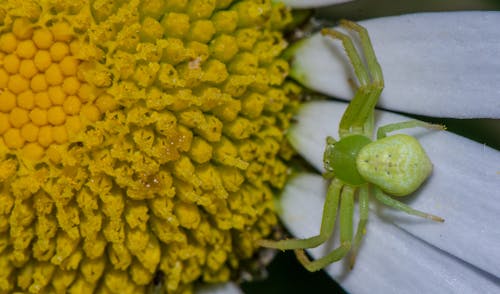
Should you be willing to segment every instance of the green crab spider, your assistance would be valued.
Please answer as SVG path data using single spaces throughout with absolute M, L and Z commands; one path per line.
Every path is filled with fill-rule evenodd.
M 339 127 L 339 141 L 327 136 L 323 161 L 326 172 L 324 176 L 331 179 L 324 204 L 322 221 L 319 235 L 304 239 L 290 239 L 278 241 L 268 240 L 257 241 L 260 246 L 285 250 L 294 249 L 299 262 L 309 271 L 317 271 L 343 258 L 352 250 L 350 264 L 352 269 L 356 254 L 366 230 L 369 208 L 369 195 L 371 190 L 376 199 L 383 204 L 406 213 L 439 222 L 445 222 L 441 217 L 416 210 L 390 196 L 404 196 L 416 191 L 432 172 L 432 164 L 419 142 L 413 137 L 403 134 L 388 136 L 388 133 L 406 128 L 421 127 L 437 129 L 445 129 L 440 125 L 435 125 L 415 120 L 391 124 L 378 128 L 376 141 L 371 141 L 374 125 L 374 109 L 384 86 L 382 71 L 374 53 L 368 33 L 365 28 L 353 22 L 344 20 L 339 25 L 355 32 L 359 35 L 362 50 L 366 60 L 366 69 L 349 36 L 341 32 L 329 29 L 323 29 L 321 34 L 341 40 L 360 85 L 342 117 Z M 332 234 L 337 216 L 337 211 L 339 215 L 340 245 L 326 256 L 314 261 L 309 260 L 303 249 L 316 247 L 328 240 Z M 355 194 L 358 198 L 360 215 L 356 233 L 353 237 L 353 215 Z

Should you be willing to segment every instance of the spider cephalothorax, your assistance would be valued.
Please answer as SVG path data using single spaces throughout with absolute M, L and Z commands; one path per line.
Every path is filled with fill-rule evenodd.
M 265 240 L 258 241 L 261 246 L 284 250 L 294 249 L 299 261 L 310 271 L 315 271 L 341 259 L 352 250 L 351 267 L 354 263 L 355 257 L 367 224 L 370 192 L 383 204 L 410 214 L 441 222 L 445 221 L 440 217 L 416 210 L 390 196 L 404 196 L 416 191 L 429 176 L 432 170 L 432 164 L 419 142 L 411 136 L 402 134 L 387 136 L 389 132 L 407 128 L 420 127 L 441 129 L 445 127 L 414 120 L 391 124 L 378 128 L 375 142 L 371 140 L 374 126 L 374 109 L 384 86 L 382 71 L 375 56 L 367 31 L 357 24 L 349 21 L 340 21 L 341 26 L 359 33 L 361 47 L 366 59 L 367 69 L 348 35 L 335 30 L 323 29 L 322 34 L 341 40 L 351 62 L 360 85 L 355 95 L 345 111 L 339 126 L 339 140 L 327 137 L 324 158 L 325 177 L 331 178 L 324 206 L 320 234 L 306 239 L 293 239 L 277 241 Z M 337 215 L 339 211 L 340 246 L 324 257 L 314 261 L 309 260 L 302 249 L 317 247 L 331 237 Z M 358 198 L 360 217 L 355 235 L 353 235 L 353 222 L 354 198 L 357 194 Z

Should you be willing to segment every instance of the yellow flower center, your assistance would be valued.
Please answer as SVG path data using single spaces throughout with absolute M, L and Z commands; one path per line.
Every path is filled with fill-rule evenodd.
M 96 97 L 95 91 L 79 74 L 80 61 L 75 56 L 74 52 L 78 50 L 79 41 L 75 39 L 72 27 L 66 21 L 59 21 L 47 27 L 33 24 L 26 18 L 17 18 L 12 22 L 12 31 L 0 34 L 0 136 L 6 146 L 12 150 L 22 150 L 23 157 L 33 160 L 38 160 L 43 157 L 47 148 L 54 144 L 63 144 L 81 131 L 84 126 L 97 121 L 102 113 L 115 107 L 105 101 L 109 99 L 106 94 Z
M 273 208 L 273 192 L 284 185 L 288 171 L 283 158 L 284 133 L 288 126 L 297 86 L 284 82 L 289 64 L 278 57 L 286 46 L 280 31 L 291 19 L 285 6 L 272 4 L 270 0 L 2 0 L 0 7 L 0 292 L 63 293 L 145 293 L 152 282 L 163 276 L 161 287 L 169 293 L 190 293 L 195 282 L 226 282 L 241 264 L 241 260 L 251 258 L 257 248 L 255 241 L 270 233 L 277 220 Z

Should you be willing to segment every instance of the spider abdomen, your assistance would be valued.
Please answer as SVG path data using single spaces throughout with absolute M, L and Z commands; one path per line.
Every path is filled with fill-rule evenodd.
M 377 140 L 363 147 L 357 156 L 356 163 L 359 174 L 367 181 L 379 186 L 384 191 L 395 196 L 405 196 L 415 191 L 426 179 L 430 174 L 432 170 L 432 164 L 424 150 L 418 141 L 414 138 L 410 136 L 402 134 L 398 134 Z

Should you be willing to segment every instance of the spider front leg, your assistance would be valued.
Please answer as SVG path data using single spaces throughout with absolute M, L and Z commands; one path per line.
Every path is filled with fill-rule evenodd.
M 266 240 L 259 240 L 257 244 L 263 247 L 279 249 L 281 250 L 294 249 L 314 248 L 325 242 L 331 235 L 333 231 L 338 208 L 342 184 L 340 180 L 334 179 L 329 185 L 323 209 L 322 222 L 319 235 L 304 239 L 291 239 L 278 241 Z
M 351 248 L 352 242 L 353 232 L 352 228 L 353 224 L 354 196 L 355 188 L 346 184 L 342 190 L 341 195 L 339 216 L 340 232 L 340 245 L 330 253 L 319 259 L 313 261 L 309 260 L 303 249 L 295 250 L 296 256 L 300 263 L 309 271 L 317 271 L 327 266 L 332 263 L 340 260 L 348 253 Z
M 346 110 L 339 125 L 339 134 L 342 139 L 345 135 L 358 134 L 364 134 L 370 138 L 373 127 L 373 110 L 378 100 L 384 86 L 383 76 L 381 68 L 377 60 L 366 29 L 353 22 L 342 20 L 339 25 L 355 31 L 359 34 L 362 49 L 367 61 L 368 71 L 366 70 L 362 60 L 349 36 L 334 30 L 328 29 L 323 29 L 321 34 L 330 36 L 341 40 L 347 54 L 354 69 L 357 78 L 360 84 L 356 93 Z

